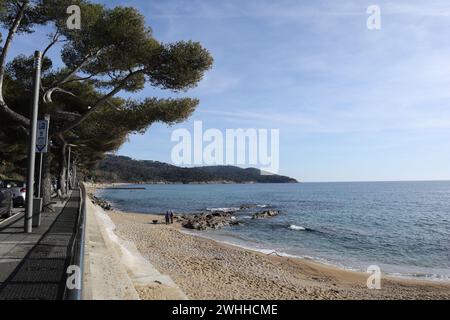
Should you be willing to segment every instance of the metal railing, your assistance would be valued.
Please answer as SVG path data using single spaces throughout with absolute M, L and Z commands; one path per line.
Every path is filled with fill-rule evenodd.
M 79 183 L 80 197 L 79 210 L 78 217 L 77 226 L 71 252 L 71 266 L 77 266 L 79 269 L 79 279 L 77 279 L 79 286 L 74 289 L 69 289 L 66 285 L 66 290 L 64 296 L 64 300 L 81 300 L 82 298 L 83 285 L 84 263 L 85 234 L 86 220 L 86 199 L 87 195 L 85 187 L 83 183 Z

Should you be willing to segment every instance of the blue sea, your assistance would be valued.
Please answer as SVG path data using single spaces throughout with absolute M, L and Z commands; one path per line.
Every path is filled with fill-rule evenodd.
M 144 213 L 162 213 L 169 209 L 179 213 L 193 213 L 217 210 L 233 210 L 247 204 L 257 205 L 253 208 L 236 212 L 235 216 L 242 221 L 243 225 L 198 233 L 206 237 L 252 249 L 311 259 L 343 268 L 364 271 L 371 265 L 378 265 L 385 274 L 450 282 L 450 182 L 359 182 L 355 183 L 250 184 L 202 185 L 138 185 L 146 190 L 99 190 L 98 195 L 111 202 L 114 207 L 121 210 Z M 264 220 L 254 220 L 250 219 L 252 212 L 268 208 L 280 210 L 280 216 Z

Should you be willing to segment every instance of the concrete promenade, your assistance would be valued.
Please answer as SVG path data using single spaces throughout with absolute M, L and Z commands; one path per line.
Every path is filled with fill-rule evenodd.
M 115 225 L 106 213 L 87 198 L 86 227 L 86 236 L 84 272 L 83 300 L 140 300 L 139 292 L 145 292 L 150 295 L 152 300 L 184 300 L 188 298 L 169 276 L 161 274 L 153 265 L 142 256 L 133 243 L 123 240 L 115 234 Z

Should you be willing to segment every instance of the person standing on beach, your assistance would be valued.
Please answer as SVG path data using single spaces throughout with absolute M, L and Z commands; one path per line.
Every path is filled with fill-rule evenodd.
M 174 214 L 172 210 L 170 210 L 170 223 L 173 224 Z
M 166 225 L 170 223 L 170 212 L 168 211 L 166 211 L 165 218 Z

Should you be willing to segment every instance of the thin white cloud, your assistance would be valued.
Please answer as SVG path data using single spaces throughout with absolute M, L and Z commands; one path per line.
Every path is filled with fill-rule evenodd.
M 319 123 L 314 119 L 307 115 L 297 114 L 296 115 L 290 114 L 268 112 L 260 113 L 262 112 L 240 111 L 229 111 L 207 110 L 200 110 L 199 113 L 216 116 L 222 118 L 226 118 L 230 119 L 234 121 L 238 120 L 245 121 L 249 121 L 255 123 L 263 124 L 267 127 L 276 128 L 289 124 L 289 125 L 302 126 L 319 129 Z
M 192 94 L 210 95 L 214 94 L 215 95 L 227 92 L 237 87 L 241 82 L 242 78 L 237 74 L 229 72 L 223 71 L 218 71 L 214 69 L 207 73 L 202 81 L 196 89 L 192 91 Z
M 445 17 L 450 16 L 450 9 L 448 6 L 448 1 L 434 0 L 425 2 L 421 1 L 393 1 L 379 0 L 374 2 L 370 1 L 351 0 L 343 1 L 326 0 L 318 1 L 279 0 L 275 1 L 263 0 L 250 0 L 242 1 L 238 0 L 218 1 L 190 0 L 171 0 L 173 1 L 155 2 L 150 2 L 144 5 L 150 9 L 152 18 L 161 19 L 225 19 L 248 18 L 264 18 L 299 19 L 316 19 L 319 17 L 334 16 L 338 17 L 353 16 L 367 16 L 366 10 L 369 5 L 375 4 L 381 6 L 383 15 L 398 15 L 432 17 Z

